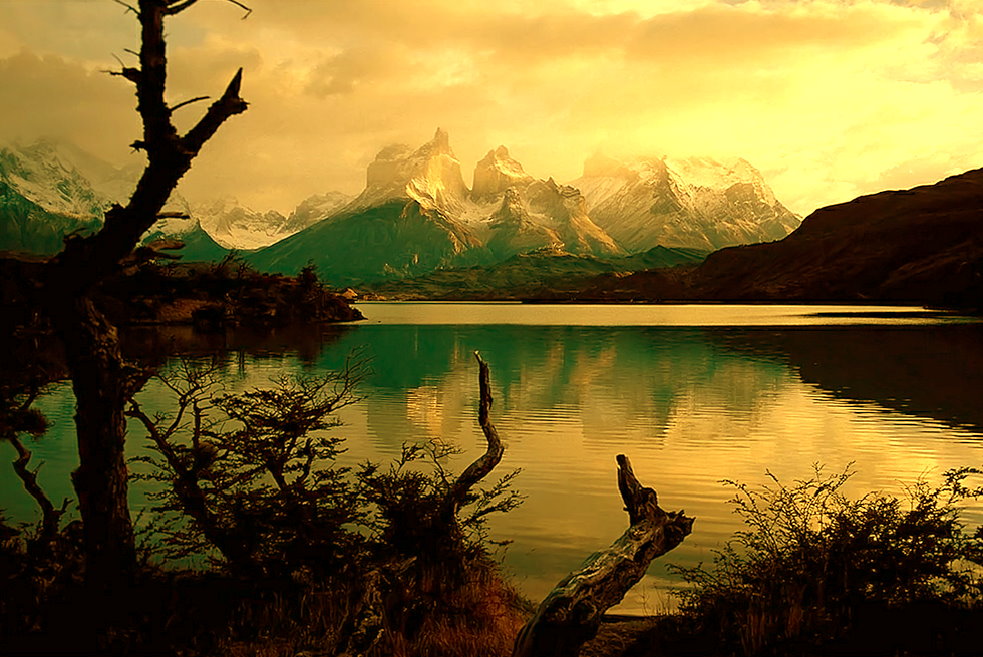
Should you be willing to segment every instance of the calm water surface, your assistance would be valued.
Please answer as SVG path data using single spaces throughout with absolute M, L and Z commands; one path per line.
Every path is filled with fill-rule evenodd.
M 507 444 L 501 471 L 522 468 L 516 485 L 527 498 L 521 508 L 493 522 L 494 537 L 514 541 L 504 552 L 504 562 L 526 594 L 537 600 L 589 554 L 610 544 L 628 525 L 616 487 L 615 454 L 628 453 L 642 482 L 657 489 L 663 508 L 680 509 L 697 518 L 693 534 L 666 559 L 686 566 L 712 559 L 712 550 L 739 527 L 725 502 L 731 495 L 720 479 L 764 483 L 766 469 L 784 479 L 809 477 L 816 463 L 837 471 L 854 462 L 851 491 L 883 490 L 897 492 L 920 477 L 933 478 L 952 466 L 983 464 L 983 325 L 975 321 L 916 308 L 809 306 L 559 306 L 504 304 L 371 303 L 360 306 L 369 321 L 317 332 L 202 337 L 182 328 L 131 336 L 140 347 L 219 355 L 228 389 L 261 385 L 280 372 L 315 372 L 339 367 L 352 349 L 361 348 L 372 360 L 373 373 L 362 388 L 365 400 L 342 411 L 345 426 L 333 430 L 349 439 L 348 462 L 390 459 L 405 441 L 441 439 L 462 449 L 460 468 L 484 449 L 475 418 L 477 397 L 475 349 L 490 363 L 495 403 L 492 416 Z M 54 423 L 49 436 L 31 447 L 46 462 L 40 476 L 54 498 L 72 494 L 67 474 L 76 464 L 71 422 L 74 400 L 67 385 L 58 385 L 40 404 Z M 658 563 L 621 608 L 625 612 L 659 611 L 669 603 L 664 591 L 675 582 Z M 30 518 L 31 505 L 13 476 L 0 476 L 0 502 L 14 518 Z M 167 407 L 162 389 L 152 384 L 141 394 L 145 407 Z M 145 439 L 134 425 L 128 450 L 139 454 Z M 141 489 L 131 491 L 133 507 L 146 506 Z M 14 455 L 10 446 L 0 446 L 0 456 Z

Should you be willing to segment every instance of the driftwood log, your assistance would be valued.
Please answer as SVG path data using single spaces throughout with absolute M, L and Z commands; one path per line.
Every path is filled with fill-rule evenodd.
M 565 577 L 541 603 L 535 615 L 519 633 L 512 657 L 576 657 L 584 643 L 596 636 L 604 612 L 621 601 L 630 588 L 640 581 L 653 560 L 678 546 L 691 531 L 694 519 L 685 516 L 682 512 L 666 512 L 659 507 L 655 489 L 642 486 L 636 477 L 627 456 L 618 454 L 618 484 L 630 521 L 628 530 L 608 548 L 589 557 L 581 569 Z

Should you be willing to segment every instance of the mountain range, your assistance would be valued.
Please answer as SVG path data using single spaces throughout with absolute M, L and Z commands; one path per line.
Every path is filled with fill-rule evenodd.
M 852 201 L 819 209 L 805 218 L 800 227 L 780 241 L 722 249 L 711 254 L 701 265 L 686 269 L 641 271 L 626 277 L 602 277 L 584 286 L 575 296 L 600 299 L 789 300 L 815 301 L 824 300 L 879 300 L 983 309 L 983 168 L 946 178 L 935 184 L 859 197 Z
M 117 167 L 69 143 L 47 140 L 40 140 L 29 144 L 13 144 L 0 148 L 0 249 L 49 254 L 60 250 L 64 236 L 73 232 L 96 230 L 110 204 L 124 202 L 132 191 L 142 170 L 142 163 Z M 164 211 L 183 215 L 159 220 L 146 239 L 162 236 L 179 238 L 187 243 L 182 256 L 187 260 L 204 260 L 220 258 L 231 249 L 250 250 L 269 245 L 308 226 L 348 201 L 350 197 L 332 192 L 304 200 L 288 218 L 274 211 L 260 212 L 249 209 L 229 197 L 192 205 L 179 193 L 174 193 Z
M 468 187 L 446 132 L 438 130 L 433 139 L 416 149 L 398 145 L 383 148 L 367 168 L 365 189 L 355 198 L 331 192 L 305 199 L 290 215 L 253 211 L 230 199 L 195 205 L 175 194 L 166 210 L 179 216 L 160 220 L 146 237 L 181 237 L 186 260 L 218 259 L 232 248 L 250 247 L 249 259 L 264 270 L 293 273 L 312 260 L 331 284 L 351 285 L 392 298 L 510 298 L 630 300 L 886 300 L 983 308 L 983 168 L 908 190 L 886 191 L 817 210 L 800 222 L 777 201 L 760 174 L 746 160 L 660 157 L 621 162 L 598 155 L 587 160 L 583 176 L 570 185 L 531 177 L 503 145 L 489 151 L 476 165 Z M 65 143 L 41 142 L 0 148 L 0 250 L 57 252 L 66 234 L 96 229 L 106 208 L 127 196 L 139 167 L 118 168 Z
M 293 273 L 313 260 L 326 280 L 340 286 L 411 278 L 450 268 L 491 267 L 524 253 L 559 254 L 589 257 L 610 262 L 660 246 L 706 252 L 722 246 L 780 238 L 795 226 L 797 219 L 777 202 L 758 172 L 743 160 L 649 158 L 624 164 L 597 156 L 588 160 L 583 177 L 570 186 L 530 176 L 503 145 L 491 150 L 476 164 L 469 188 L 446 132 L 438 129 L 432 140 L 415 149 L 402 145 L 385 146 L 367 168 L 365 189 L 354 198 L 332 191 L 305 199 L 287 216 L 275 211 L 256 211 L 228 198 L 192 204 L 176 193 L 166 210 L 185 216 L 161 220 L 147 237 L 177 237 L 185 241 L 185 260 L 215 260 L 231 249 L 247 252 L 248 260 L 263 270 Z M 97 228 L 108 205 L 125 200 L 139 173 L 139 166 L 118 168 L 67 144 L 41 142 L 0 148 L 0 249 L 53 253 L 59 249 L 64 234 Z
M 679 158 L 647 158 L 624 162 L 597 155 L 586 161 L 583 176 L 570 183 L 585 195 L 589 216 L 625 249 L 635 253 L 656 246 L 699 248 L 711 251 L 730 246 L 782 239 L 799 225 L 799 218 L 778 201 L 760 173 L 743 158 L 714 159 L 703 157 Z
M 758 172 L 743 160 L 723 162 L 707 158 L 681 160 L 670 169 L 664 159 L 642 160 L 640 164 L 621 165 L 606 159 L 607 169 L 599 168 L 596 157 L 588 161 L 584 177 L 571 186 L 530 176 L 503 145 L 489 151 L 475 166 L 470 189 L 445 131 L 438 129 L 432 140 L 416 149 L 396 144 L 382 149 L 367 168 L 365 190 L 333 215 L 249 257 L 260 269 L 290 273 L 311 261 L 329 281 L 347 285 L 413 278 L 438 270 L 494 266 L 518 255 L 536 251 L 608 259 L 641 253 L 658 246 L 707 251 L 723 246 L 781 238 L 797 225 L 797 218 L 779 203 Z

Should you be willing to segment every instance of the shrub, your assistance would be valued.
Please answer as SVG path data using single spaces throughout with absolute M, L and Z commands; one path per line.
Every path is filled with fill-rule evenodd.
M 923 481 L 909 487 L 902 499 L 874 492 L 857 499 L 849 499 L 841 490 L 852 473 L 850 468 L 831 476 L 818 466 L 813 477 L 786 485 L 769 473 L 770 483 L 756 488 L 732 481 L 724 482 L 736 490 L 731 504 L 746 526 L 715 556 L 712 567 L 674 568 L 692 587 L 678 592 L 682 612 L 697 620 L 707 630 L 719 632 L 727 643 L 740 646 L 745 654 L 756 654 L 772 641 L 830 636 L 847 626 L 859 607 L 872 604 L 895 607 L 932 601 L 954 607 L 980 604 L 980 591 L 976 573 L 981 545 L 979 534 L 968 536 L 960 519 L 959 501 L 980 496 L 980 490 L 966 487 L 966 480 L 981 471 L 969 467 L 945 473 L 942 483 L 934 487 Z
M 336 573 L 358 553 L 359 535 L 344 528 L 362 517 L 354 484 L 347 478 L 348 470 L 333 463 L 342 449 L 342 439 L 322 430 L 337 424 L 330 414 L 357 400 L 353 388 L 364 373 L 364 362 L 352 361 L 344 370 L 319 377 L 277 377 L 268 388 L 251 389 L 239 394 L 217 394 L 214 370 L 186 363 L 178 374 L 160 380 L 176 394 L 176 412 L 149 418 L 134 400 L 128 413 L 144 423 L 156 454 L 135 459 L 151 466 L 138 477 L 165 484 L 154 496 L 163 515 L 157 527 L 165 554 L 175 559 L 219 550 L 222 565 L 234 573 L 254 577 L 289 577 L 301 571 Z
M 235 394 L 221 394 L 213 369 L 187 363 L 173 375 L 160 378 L 175 396 L 175 411 L 151 417 L 134 401 L 128 413 L 145 425 L 154 454 L 136 459 L 146 466 L 138 477 L 159 483 L 154 530 L 163 556 L 175 559 L 206 555 L 222 571 L 244 583 L 243 618 L 263 618 L 271 636 L 250 636 L 251 621 L 241 622 L 225 643 L 245 649 L 259 641 L 279 645 L 286 653 L 314 645 L 325 654 L 422 655 L 505 654 L 523 618 L 519 596 L 505 583 L 489 553 L 485 522 L 489 513 L 511 511 L 521 499 L 510 487 L 515 471 L 484 490 L 451 475 L 446 461 L 455 451 L 437 443 L 405 444 L 400 458 L 386 468 L 368 462 L 353 471 L 334 462 L 344 449 L 344 440 L 324 430 L 338 425 L 334 411 L 357 400 L 354 387 L 367 371 L 365 362 L 355 357 L 340 371 L 317 377 L 280 377 L 269 386 Z M 265 596 L 256 597 L 258 579 Z M 282 628 L 305 626 L 306 632 Z

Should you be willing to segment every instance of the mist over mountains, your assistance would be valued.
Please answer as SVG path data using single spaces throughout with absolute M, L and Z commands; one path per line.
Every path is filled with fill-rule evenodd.
M 647 170 L 630 169 L 632 165 L 621 165 L 628 175 L 597 176 L 589 160 L 584 180 L 588 195 L 580 187 L 531 177 L 504 145 L 491 150 L 475 165 L 469 188 L 447 133 L 438 128 L 432 140 L 416 148 L 396 144 L 382 149 L 367 168 L 365 189 L 347 205 L 308 228 L 249 257 L 261 269 L 291 273 L 311 260 L 330 281 L 360 284 L 417 277 L 436 270 L 492 266 L 522 254 L 547 253 L 611 260 L 645 252 L 657 246 L 708 252 L 718 247 L 782 238 L 797 225 L 797 218 L 779 203 L 758 172 L 741 159 L 737 164 L 705 158 L 686 160 L 671 170 L 663 165 L 661 177 L 648 174 L 664 160 L 646 160 Z
M 779 203 L 759 173 L 745 160 L 647 158 L 625 163 L 595 155 L 587 161 L 583 176 L 569 185 L 530 176 L 504 145 L 489 150 L 466 179 L 446 132 L 438 129 L 431 140 L 416 148 L 398 144 L 384 147 L 367 167 L 365 189 L 354 198 L 330 191 L 303 200 L 290 215 L 248 208 L 228 197 L 193 204 L 176 194 L 167 209 L 187 217 L 160 220 L 150 237 L 177 237 L 187 242 L 184 259 L 215 259 L 231 249 L 248 252 L 248 259 L 263 270 L 293 273 L 312 260 L 330 283 L 347 285 L 413 277 L 439 269 L 493 265 L 527 253 L 583 256 L 609 260 L 645 252 L 657 246 L 707 252 L 726 246 L 781 239 L 798 224 L 797 218 Z M 0 148 L 0 249 L 50 253 L 59 250 L 63 234 L 96 228 L 110 203 L 124 201 L 136 180 L 137 168 L 118 168 L 70 145 L 43 141 Z
M 76 231 L 92 230 L 100 225 L 105 211 L 114 203 L 124 203 L 132 191 L 142 170 L 140 165 L 117 167 L 68 143 L 42 139 L 29 144 L 16 144 L 0 147 L 0 249 L 48 254 L 60 251 L 63 236 Z M 305 200 L 289 218 L 274 211 L 260 212 L 244 207 L 233 198 L 220 198 L 194 205 L 177 192 L 171 197 L 164 211 L 186 216 L 161 218 L 147 237 L 177 237 L 188 243 L 182 254 L 186 260 L 210 259 L 224 255 L 229 249 L 252 250 L 271 244 L 319 219 L 322 211 L 334 209 L 350 199 L 330 194 Z M 195 244 L 208 247 L 203 250 L 188 248 Z

